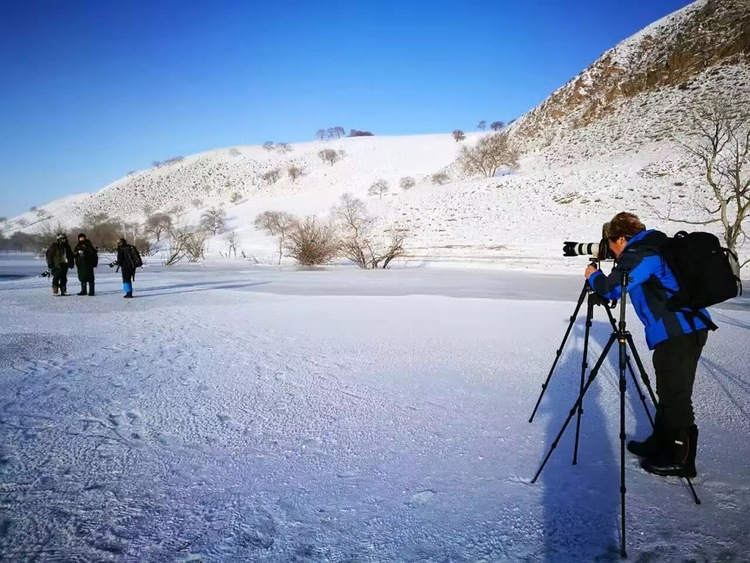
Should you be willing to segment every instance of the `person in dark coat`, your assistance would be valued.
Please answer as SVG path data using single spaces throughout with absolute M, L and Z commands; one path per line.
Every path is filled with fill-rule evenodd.
M 78 278 L 81 284 L 81 290 L 77 295 L 82 296 L 86 295 L 95 296 L 95 278 L 94 269 L 98 264 L 98 253 L 96 249 L 88 239 L 84 233 L 78 234 L 78 243 L 74 249 L 75 263 L 77 268 Z
M 625 290 L 630 295 L 632 306 L 644 326 L 647 345 L 652 352 L 659 403 L 657 410 L 654 431 L 645 441 L 630 441 L 627 446 L 629 451 L 643 458 L 641 464 L 642 468 L 651 473 L 664 476 L 695 477 L 698 430 L 695 421 L 692 399 L 693 386 L 699 361 L 712 320 L 706 308 L 699 310 L 697 315 L 684 311 L 673 311 L 667 307 L 667 298 L 680 288 L 675 276 L 660 254 L 660 248 L 668 236 L 660 231 L 646 229 L 637 216 L 624 212 L 616 215 L 609 224 L 608 244 L 617 261 L 609 277 L 593 266 L 586 268 L 585 276 L 594 291 L 609 299 L 619 299 L 621 295 L 621 275 L 627 271 L 629 282 Z
M 65 234 L 59 232 L 56 236 L 56 241 L 46 250 L 46 258 L 47 264 L 52 280 L 52 291 L 53 295 L 67 295 L 67 270 L 74 267 L 74 256 Z
M 118 242 L 117 253 L 117 260 L 109 266 L 117 265 L 121 271 L 123 283 L 123 289 L 125 292 L 124 298 L 133 298 L 133 281 L 137 266 L 133 261 L 131 250 L 130 246 L 124 238 L 120 238 Z

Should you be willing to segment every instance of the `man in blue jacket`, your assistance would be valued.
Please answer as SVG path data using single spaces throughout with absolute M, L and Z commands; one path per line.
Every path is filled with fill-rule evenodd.
M 613 270 L 608 276 L 591 265 L 586 270 L 585 275 L 591 288 L 597 293 L 609 299 L 619 299 L 621 295 L 621 275 L 624 270 L 628 272 L 629 282 L 626 289 L 635 312 L 645 327 L 647 346 L 652 350 L 657 392 L 659 400 L 653 433 L 644 441 L 630 441 L 627 446 L 629 451 L 644 458 L 640 465 L 648 472 L 664 476 L 694 477 L 696 473 L 695 460 L 697 447 L 698 429 L 695 422 L 692 400 L 693 386 L 698 363 L 707 338 L 710 316 L 704 308 L 698 316 L 687 311 L 671 311 L 666 304 L 668 297 L 679 288 L 675 277 L 660 255 L 659 249 L 668 236 L 656 230 L 647 230 L 637 216 L 623 212 L 616 215 L 609 224 L 607 235 L 609 248 L 616 258 Z

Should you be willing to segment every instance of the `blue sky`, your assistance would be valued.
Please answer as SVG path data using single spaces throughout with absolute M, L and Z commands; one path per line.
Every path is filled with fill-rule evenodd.
M 6 0 L 0 3 L 0 216 L 11 216 L 70 193 L 96 190 L 132 171 L 149 167 L 152 161 L 228 146 L 278 141 L 295 142 L 312 140 L 317 129 L 337 126 L 369 130 L 380 136 L 448 132 L 456 128 L 473 130 L 480 119 L 508 121 L 523 114 L 595 60 L 601 53 L 653 21 L 688 4 L 689 0 L 530 0 L 526 2 L 499 0 L 311 0 L 307 1 L 203 0 Z

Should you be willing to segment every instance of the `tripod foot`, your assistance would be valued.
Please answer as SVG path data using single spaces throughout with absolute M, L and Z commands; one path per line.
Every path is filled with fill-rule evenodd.
M 698 505 L 702 504 L 701 501 L 697 495 L 694 487 L 690 478 L 689 477 L 685 477 L 694 500 L 696 505 Z

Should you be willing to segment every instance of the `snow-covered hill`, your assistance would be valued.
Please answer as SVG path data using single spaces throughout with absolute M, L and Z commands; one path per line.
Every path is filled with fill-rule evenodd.
M 684 219 L 704 218 L 705 188 L 699 172 L 675 140 L 684 136 L 694 110 L 715 100 L 750 102 L 750 4 L 745 0 L 700 0 L 651 25 L 610 50 L 544 102 L 511 125 L 509 132 L 525 154 L 518 172 L 491 179 L 463 178 L 454 164 L 460 145 L 449 135 L 349 138 L 292 145 L 289 151 L 265 149 L 259 146 L 221 148 L 128 175 L 95 193 L 68 198 L 43 206 L 53 224 L 77 225 L 85 213 L 106 213 L 129 221 L 143 220 L 149 211 L 170 211 L 194 221 L 206 207 L 224 205 L 231 229 L 237 232 L 240 249 L 262 259 L 273 254 L 274 242 L 251 226 L 256 215 L 271 208 L 301 214 L 325 214 L 342 193 L 351 192 L 367 201 L 371 212 L 381 219 L 383 227 L 394 224 L 408 231 L 407 248 L 414 259 L 490 262 L 523 267 L 557 264 L 563 239 L 598 240 L 602 223 L 618 211 L 629 210 L 641 214 L 647 225 L 673 232 L 684 226 L 658 218 L 665 216 Z M 40 226 L 38 215 L 29 213 L 6 224 L 6 233 L 25 220 L 30 231 Z M 369 187 L 380 179 L 387 181 L 391 190 L 381 198 L 366 195 Z M 329 165 L 318 154 L 327 148 L 343 155 L 339 161 Z M 408 192 L 398 188 L 401 177 L 413 177 L 418 184 Z M 432 174 L 446 171 L 451 181 L 442 185 L 431 182 Z M 304 174 L 293 181 L 288 174 L 289 167 L 301 168 Z M 213 253 L 225 247 L 220 236 L 210 243 Z M 481 133 L 471 133 L 463 143 L 474 143 Z M 267 178 L 275 169 L 280 176 L 276 182 Z

